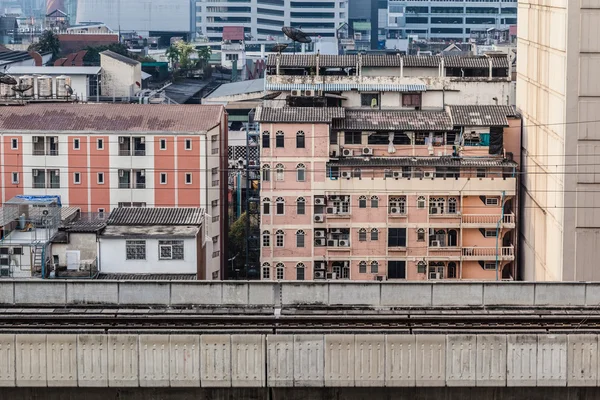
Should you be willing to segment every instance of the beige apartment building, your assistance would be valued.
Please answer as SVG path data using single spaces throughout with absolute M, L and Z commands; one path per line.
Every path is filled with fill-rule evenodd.
M 551 1 L 519 0 L 518 28 L 517 107 L 522 112 L 524 130 L 522 170 L 523 204 L 521 259 L 524 269 L 523 279 L 542 281 L 554 280 L 565 281 L 600 280 L 600 271 L 595 264 L 600 257 L 600 74 L 600 0 L 555 0 Z

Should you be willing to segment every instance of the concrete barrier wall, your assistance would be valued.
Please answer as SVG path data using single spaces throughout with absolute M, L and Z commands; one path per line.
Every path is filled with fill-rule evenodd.
M 394 307 L 482 307 L 486 306 L 547 307 L 596 307 L 600 302 L 600 284 L 588 283 L 466 282 L 462 283 L 450 282 L 400 282 L 272 282 L 172 281 L 112 281 L 0 280 L 0 305 L 42 305 L 71 306 L 86 305 L 138 306 L 150 305 L 167 306 L 226 306 L 249 307 L 360 306 L 387 308 Z
M 0 387 L 219 387 L 442 387 L 446 386 L 479 387 L 598 387 L 598 335 L 587 334 L 565 335 L 329 335 L 304 334 L 300 335 L 149 335 L 119 334 L 112 335 L 0 334 Z

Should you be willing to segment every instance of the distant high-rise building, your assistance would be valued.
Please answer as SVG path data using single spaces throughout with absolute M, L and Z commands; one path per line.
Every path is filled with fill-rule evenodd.
M 517 23 L 517 0 L 426 0 L 389 0 L 388 7 L 388 35 L 394 37 L 401 37 L 416 36 L 420 39 L 435 41 L 467 41 L 470 37 L 472 31 L 494 28 L 508 31 L 509 26 Z
M 523 115 L 523 162 L 524 174 L 521 181 L 523 189 L 523 216 L 521 249 L 523 256 L 524 278 L 528 280 L 550 280 L 573 281 L 600 280 L 600 271 L 596 264 L 600 256 L 600 126 L 598 119 L 600 113 L 600 80 L 597 72 L 600 67 L 600 38 L 597 32 L 600 25 L 599 3 L 595 1 L 567 1 L 542 4 L 538 1 L 519 0 L 517 86 L 517 105 Z
M 47 0 L 46 7 L 46 13 L 49 14 L 55 10 L 59 10 L 64 12 L 66 11 L 65 2 L 64 0 Z
M 380 41 L 386 38 L 385 34 L 387 25 L 387 10 L 388 0 L 349 0 L 349 31 L 355 41 L 357 50 L 368 49 L 374 50 L 380 48 Z
M 348 0 L 322 1 L 317 2 L 302 0 L 262 0 L 243 2 L 234 2 L 207 0 L 196 0 L 196 34 L 205 36 L 212 40 L 221 40 L 224 26 L 243 26 L 246 34 L 257 39 L 277 38 L 284 37 L 281 30 L 282 26 L 291 26 L 301 28 L 311 36 L 334 37 L 341 24 L 348 21 Z

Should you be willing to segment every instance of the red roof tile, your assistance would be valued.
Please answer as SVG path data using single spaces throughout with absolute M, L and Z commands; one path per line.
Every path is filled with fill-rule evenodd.
M 128 104 L 29 104 L 24 106 L 10 106 L 0 107 L 0 130 L 61 131 L 91 131 L 114 132 L 183 132 L 196 133 L 209 130 L 220 124 L 224 111 L 223 105 L 150 105 Z

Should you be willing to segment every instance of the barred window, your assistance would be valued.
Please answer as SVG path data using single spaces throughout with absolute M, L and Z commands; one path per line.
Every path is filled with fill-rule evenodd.
M 184 260 L 184 240 L 159 240 L 159 260 Z
M 126 260 L 146 260 L 146 240 L 126 240 Z

